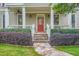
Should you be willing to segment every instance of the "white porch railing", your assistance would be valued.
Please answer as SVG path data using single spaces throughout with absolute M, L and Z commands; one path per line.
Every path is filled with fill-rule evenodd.
M 35 25 L 33 24 L 31 29 L 32 35 L 32 40 L 34 40 L 34 36 L 35 30 Z
M 54 29 L 66 29 L 71 28 L 67 25 L 54 25 Z
M 23 25 L 9 25 L 8 28 L 23 28 Z M 32 25 L 25 25 L 25 28 L 31 29 L 32 27 Z
M 27 25 L 26 24 L 25 29 L 30 29 L 32 34 L 32 38 L 34 38 L 35 29 L 35 25 L 34 24 L 32 25 Z M 23 25 L 10 25 L 7 27 L 12 29 L 13 28 L 23 28 Z
M 46 31 L 48 35 L 48 40 L 50 40 L 50 32 L 51 28 L 50 30 L 50 25 L 47 24 L 47 28 Z

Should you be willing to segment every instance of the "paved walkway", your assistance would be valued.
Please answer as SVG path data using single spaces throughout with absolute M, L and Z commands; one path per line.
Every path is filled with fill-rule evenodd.
M 45 56 L 72 56 L 72 55 L 65 52 L 64 52 L 57 50 L 53 47 L 51 47 L 49 43 L 34 43 L 33 46 L 34 46 L 36 51 L 40 54 L 44 55 Z

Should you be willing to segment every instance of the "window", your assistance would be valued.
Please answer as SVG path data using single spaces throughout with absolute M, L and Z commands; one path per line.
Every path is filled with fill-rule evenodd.
M 5 5 L 5 3 L 0 3 L 0 7 L 4 7 Z
M 79 3 L 77 3 L 77 7 L 79 7 Z
M 72 27 L 73 28 L 75 28 L 75 14 L 73 14 L 71 15 L 72 19 L 71 21 Z
M 3 13 L 3 28 L 5 28 L 5 15 Z
M 59 15 L 58 14 L 54 14 L 54 24 L 57 25 L 59 24 Z
M 18 14 L 18 25 L 22 25 L 22 14 Z

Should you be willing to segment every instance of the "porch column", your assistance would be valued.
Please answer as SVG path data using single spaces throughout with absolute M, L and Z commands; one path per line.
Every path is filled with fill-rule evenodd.
M 25 21 L 26 19 L 25 8 L 25 7 L 22 7 L 22 21 L 23 19 L 22 24 L 24 29 L 26 24 L 25 22 L 27 21 Z
M 7 7 L 5 10 L 5 28 L 8 28 L 9 24 L 9 9 Z
M 79 12 L 78 10 L 75 14 L 75 28 L 78 29 L 79 29 L 78 22 L 79 16 Z
M 72 26 L 72 22 L 71 24 L 72 17 L 71 19 L 71 13 L 69 13 L 68 16 L 68 26 L 71 30 Z
M 51 29 L 55 28 L 54 27 L 54 11 L 52 10 L 52 6 L 51 8 L 50 19 Z

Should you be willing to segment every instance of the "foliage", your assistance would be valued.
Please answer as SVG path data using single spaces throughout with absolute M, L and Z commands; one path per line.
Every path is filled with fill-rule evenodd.
M 31 33 L 23 33 L 11 32 L 0 32 L 0 43 L 5 43 L 12 44 L 21 45 L 32 46 L 32 37 Z
M 74 12 L 76 7 L 77 7 L 76 3 L 59 3 L 53 6 L 53 11 L 54 9 L 55 13 L 59 14 L 63 14 L 71 12 Z
M 67 34 L 79 34 L 79 29 L 51 29 L 51 34 L 56 33 Z
M 65 45 L 79 45 L 79 34 L 62 34 L 56 33 L 58 34 L 51 34 L 50 37 L 50 44 L 53 46 L 57 46 L 60 45 L 58 46 Z
M 24 32 L 28 33 L 31 33 L 31 30 L 29 29 L 0 29 L 0 32 L 19 32 L 26 33 Z
M 79 29 L 52 29 L 51 31 L 50 40 L 50 44 L 53 45 L 77 45 L 78 44 L 79 46 Z

